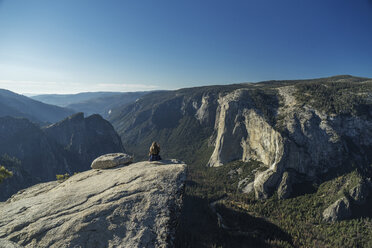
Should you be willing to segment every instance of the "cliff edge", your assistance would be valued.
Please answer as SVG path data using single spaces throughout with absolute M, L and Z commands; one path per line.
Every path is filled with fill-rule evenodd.
M 182 199 L 182 193 L 186 172 L 186 165 L 173 160 L 157 162 L 141 162 L 122 167 L 104 170 L 91 170 L 77 174 L 62 182 L 57 181 L 35 185 L 14 195 L 6 202 L 0 204 L 0 247 L 11 242 L 15 244 L 27 247 L 166 247 L 171 246 L 174 238 L 175 225 Z

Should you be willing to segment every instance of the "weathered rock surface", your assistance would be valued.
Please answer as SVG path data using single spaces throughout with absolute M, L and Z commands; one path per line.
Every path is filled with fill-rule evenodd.
M 372 121 L 363 117 L 343 115 L 331 116 L 305 105 L 298 104 L 294 95 L 297 89 L 293 86 L 276 87 L 277 93 L 281 100 L 277 110 L 276 125 L 272 124 L 257 107 L 252 99 L 251 89 L 237 89 L 219 98 L 215 125 L 215 148 L 210 158 L 208 166 L 220 166 L 230 161 L 237 160 L 247 161 L 252 160 L 260 161 L 268 169 L 257 174 L 254 183 L 254 189 L 257 198 L 268 198 L 277 189 L 279 198 L 288 198 L 291 193 L 291 181 L 287 174 L 283 176 L 284 172 L 290 170 L 306 176 L 309 180 L 325 173 L 331 168 L 340 166 L 350 158 L 368 165 L 368 151 L 372 146 L 372 139 L 365 139 L 372 136 Z
M 127 154 L 121 153 L 112 153 L 110 154 L 106 154 L 99 157 L 95 159 L 92 163 L 91 168 L 96 169 L 101 169 L 112 168 L 117 166 L 131 163 L 133 161 L 133 157 Z
M 0 248 L 23 248 L 23 246 L 21 246 L 14 242 L 4 239 L 0 239 Z
M 342 198 L 338 200 L 323 211 L 323 219 L 330 222 L 335 221 L 343 220 L 349 218 L 352 214 L 349 201 L 346 197 L 342 197 Z
M 150 93 L 135 103 L 115 110 L 110 119 L 124 141 L 138 157 L 144 156 L 152 139 L 163 140 L 163 150 L 183 159 L 199 159 L 201 163 L 208 159 L 207 165 L 211 167 L 221 166 L 235 160 L 248 161 L 252 160 L 261 162 L 262 166 L 254 181 L 254 190 L 257 198 L 268 198 L 278 190 L 285 171 L 293 170 L 309 182 L 318 180 L 333 169 L 348 166 L 353 162 L 360 167 L 369 166 L 372 162 L 372 100 L 371 95 L 372 83 L 370 79 L 347 76 L 336 76 L 336 77 L 308 80 L 282 81 L 273 81 L 254 84 L 241 84 L 183 89 L 175 91 Z M 284 181 L 281 188 L 290 185 Z M 198 151 L 205 151 L 202 157 Z
M 106 170 L 91 170 L 77 174 L 62 183 L 54 182 L 39 184 L 20 192 L 12 197 L 6 202 L 0 204 L 0 239 L 5 239 L 26 247 L 167 247 L 172 244 L 175 221 L 181 202 L 181 195 L 185 178 L 185 164 L 174 163 L 172 160 L 153 163 L 149 162 L 141 162 L 122 167 Z
M 217 135 L 216 134 L 215 148 L 209 161 L 208 165 L 212 167 L 220 166 L 227 162 L 240 159 L 240 160 L 247 161 L 251 159 L 261 161 L 265 164 L 270 165 L 277 163 L 283 151 L 283 145 L 279 134 L 258 112 L 255 108 L 255 104 L 250 98 L 250 89 L 239 89 L 218 99 L 219 105 L 217 109 L 217 114 L 215 127 Z

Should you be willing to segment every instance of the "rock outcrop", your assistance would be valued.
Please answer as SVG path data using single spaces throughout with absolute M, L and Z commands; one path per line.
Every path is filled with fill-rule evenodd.
M 277 95 L 281 100 L 276 111 L 276 124 L 271 123 L 269 119 L 253 100 L 252 89 L 238 89 L 219 98 L 215 128 L 215 147 L 207 166 L 220 166 L 230 161 L 237 160 L 247 161 L 252 160 L 260 161 L 268 169 L 257 174 L 254 183 L 256 198 L 268 198 L 277 189 L 279 198 L 284 199 L 291 196 L 291 185 L 295 180 L 295 174 L 289 175 L 288 170 L 304 175 L 310 181 L 327 172 L 332 168 L 341 166 L 351 160 L 358 161 L 362 164 L 366 165 L 372 161 L 367 152 L 372 148 L 372 139 L 367 138 L 372 136 L 372 120 L 364 117 L 346 115 L 330 116 L 307 105 L 299 104 L 294 95 L 297 89 L 293 86 L 276 87 Z
M 217 135 L 216 134 L 215 148 L 207 166 L 215 167 L 234 160 L 240 160 L 247 161 L 251 159 L 260 161 L 269 166 L 276 164 L 280 158 L 283 152 L 283 145 L 282 138 L 278 132 L 267 122 L 260 112 L 255 106 L 255 102 L 251 98 L 251 90 L 247 89 L 238 89 L 227 95 L 222 97 L 218 100 L 219 104 L 217 114 L 215 127 Z
M 9 243 L 13 242 L 26 247 L 168 247 L 172 245 L 177 217 L 181 202 L 181 197 L 185 176 L 186 165 L 170 161 L 160 162 L 141 162 L 122 167 L 105 170 L 91 170 L 74 175 L 62 183 L 56 181 L 36 185 L 20 192 L 12 197 L 6 202 L 0 204 L 0 241 L 5 239 Z
M 133 161 L 133 157 L 127 154 L 121 153 L 109 153 L 111 154 L 106 154 L 99 157 L 95 159 L 92 163 L 91 168 L 94 169 L 103 169 L 112 168 L 121 165 L 129 164 Z
M 63 146 L 65 150 L 71 151 L 78 155 L 79 159 L 85 164 L 86 169 L 88 169 L 92 161 L 99 156 L 104 154 L 124 151 L 124 149 L 120 138 L 110 123 L 98 115 L 92 115 L 85 118 L 83 113 L 77 113 L 59 122 L 47 127 L 43 130 L 47 135 L 47 136 Z
M 342 198 L 338 200 L 324 210 L 323 215 L 323 219 L 326 221 L 330 222 L 335 221 L 344 220 L 350 217 L 352 214 L 349 201 L 346 197 L 342 197 Z
M 255 176 L 254 189 L 257 198 L 264 199 L 279 191 L 281 199 L 291 197 L 291 180 L 282 175 L 287 171 L 292 171 L 307 182 L 314 182 L 332 170 L 353 164 L 363 167 L 372 165 L 372 97 L 372 83 L 371 79 L 348 76 L 337 76 L 328 78 L 309 80 L 281 81 L 272 81 L 253 84 L 241 84 L 183 89 L 174 91 L 151 93 L 130 105 L 114 110 L 110 119 L 122 138 L 131 148 L 136 157 L 145 157 L 148 147 L 152 140 L 158 140 L 169 154 L 191 162 L 205 163 L 211 167 L 221 166 L 235 160 L 247 161 L 258 161 L 262 163 L 262 170 Z

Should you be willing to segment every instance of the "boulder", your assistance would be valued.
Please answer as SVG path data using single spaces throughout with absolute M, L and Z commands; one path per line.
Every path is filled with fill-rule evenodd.
M 39 184 L 13 195 L 7 202 L 0 202 L 0 240 L 10 243 L 15 242 L 19 245 L 27 247 L 173 247 L 176 225 L 182 202 L 182 195 L 186 173 L 186 165 L 167 161 L 160 164 L 154 164 L 146 161 L 107 170 L 91 170 L 79 173 L 60 183 L 56 181 L 47 183 Z
M 112 168 L 117 166 L 131 163 L 133 160 L 133 156 L 127 155 L 129 154 L 119 153 L 113 153 L 109 154 L 106 154 L 99 157 L 94 160 L 91 165 L 91 168 L 96 169 L 103 169 Z
M 350 204 L 349 200 L 345 197 L 342 197 L 342 198 L 338 200 L 323 211 L 323 219 L 326 221 L 330 222 L 342 220 L 346 219 L 350 217 L 352 213 L 350 208 Z

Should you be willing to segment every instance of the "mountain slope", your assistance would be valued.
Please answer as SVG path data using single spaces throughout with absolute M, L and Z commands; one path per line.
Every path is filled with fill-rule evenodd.
M 27 173 L 28 177 L 32 176 L 32 180 L 25 179 L 24 173 L 14 173 L 13 177 L 6 179 L 0 186 L 0 188 L 9 188 L 13 184 L 10 191 L 0 190 L 0 200 L 4 200 L 19 189 L 29 186 L 34 182 L 54 180 L 57 174 L 71 173 L 87 170 L 94 158 L 106 153 L 117 152 L 123 152 L 124 150 L 120 139 L 111 125 L 100 116 L 91 116 L 85 119 L 82 113 L 66 118 L 62 121 L 45 128 L 41 128 L 26 119 L 7 117 L 0 117 L 0 155 L 6 154 L 12 157 L 16 157 L 20 162 L 16 169 Z M 18 180 L 19 182 L 24 181 L 29 183 L 14 183 Z
M 148 93 L 146 92 L 129 92 L 127 93 L 120 93 L 114 94 L 107 96 L 102 96 L 74 103 L 68 104 L 66 108 L 72 109 L 78 112 L 83 112 L 87 115 L 98 114 L 105 118 L 108 118 L 110 114 L 112 109 L 123 106 L 129 103 L 135 102 L 139 98 Z
M 213 105 L 217 102 L 219 92 L 228 92 L 243 87 L 249 87 L 249 85 L 232 85 L 230 86 L 215 86 L 185 89 L 175 91 L 159 92 L 150 93 L 144 96 L 134 103 L 119 108 L 113 109 L 109 119 L 122 138 L 124 146 L 129 145 L 130 152 L 134 153 L 138 159 L 142 159 L 146 158 L 149 146 L 153 140 L 159 141 L 162 147 L 162 153 L 167 157 L 176 157 L 190 162 L 194 157 L 195 153 L 207 142 L 213 133 L 216 109 Z
M 7 90 L 0 89 L 0 117 L 5 116 L 22 117 L 30 119 L 32 121 L 40 123 L 51 123 L 59 121 L 72 114 L 74 111 L 56 106 L 51 105 L 40 102 L 24 96 L 12 92 Z
M 206 163 L 210 166 L 219 166 L 235 160 L 249 161 L 253 160 L 261 162 L 266 171 L 255 177 L 254 186 L 257 197 L 266 198 L 272 194 L 274 189 L 278 189 L 280 194 L 290 194 L 290 184 L 287 193 L 281 191 L 279 186 L 283 173 L 291 168 L 297 173 L 307 175 L 309 180 L 314 180 L 332 168 L 357 162 L 361 166 L 372 164 L 372 155 L 368 152 L 372 147 L 372 100 L 370 96 L 372 91 L 372 80 L 347 76 L 338 76 L 323 79 L 292 81 L 273 81 L 265 83 L 193 88 L 169 92 L 152 93 L 143 97 L 137 102 L 115 111 L 109 118 L 125 143 L 131 144 L 131 151 L 141 158 L 145 157 L 148 147 L 152 140 L 158 140 L 162 146 L 164 156 L 176 156 L 189 162 L 210 160 Z
M 372 79 L 348 76 L 335 77 L 307 80 L 271 81 L 252 84 L 200 87 L 146 95 L 135 103 L 113 111 L 110 120 L 122 138 L 124 145 L 139 158 L 146 158 L 148 149 L 153 140 L 160 141 L 162 157 L 177 157 L 190 164 L 185 192 L 184 207 L 176 241 L 178 247 L 249 247 L 252 243 L 259 247 L 300 247 L 323 246 L 330 243 L 332 247 L 365 247 L 371 242 L 369 228 L 371 224 L 369 211 L 372 200 L 372 188 L 368 187 L 372 174 Z M 329 224 L 328 213 L 338 222 Z M 345 220 L 345 218 L 361 218 L 353 220 Z
M 97 98 L 114 96 L 121 93 L 117 92 L 82 92 L 84 93 L 72 94 L 46 94 L 33 96 L 30 98 L 49 104 L 51 104 L 63 107 L 65 107 L 71 104 L 74 104 L 86 101 Z

